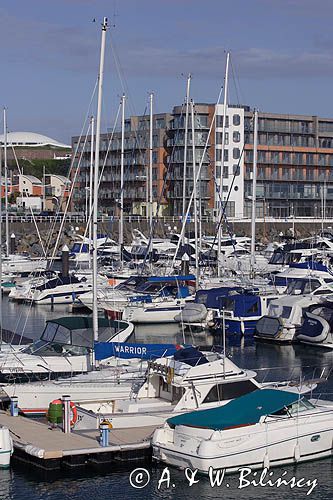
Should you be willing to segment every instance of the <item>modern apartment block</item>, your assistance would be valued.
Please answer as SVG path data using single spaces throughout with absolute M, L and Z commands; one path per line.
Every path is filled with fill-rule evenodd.
M 295 216 L 299 217 L 303 216 L 322 217 L 324 213 L 326 217 L 333 217 L 333 119 L 322 118 L 315 116 L 278 114 L 258 112 L 258 164 L 257 187 L 257 214 L 262 217 L 269 216 L 280 218 Z M 253 149 L 253 113 L 245 110 L 245 155 L 244 190 L 245 194 L 244 207 L 245 216 L 250 216 L 252 191 Z
M 173 108 L 173 117 L 169 124 L 167 144 L 168 155 L 167 160 L 167 197 L 169 204 L 169 214 L 181 216 L 183 214 L 184 184 L 185 177 L 185 192 L 186 208 L 193 191 L 194 181 L 194 174 L 196 175 L 201 164 L 200 175 L 198 182 L 197 189 L 198 212 L 200 210 L 202 214 L 207 214 L 211 206 L 213 191 L 212 187 L 214 167 L 214 141 L 208 139 L 209 131 L 214 115 L 214 106 L 206 104 L 194 104 L 194 126 L 192 126 L 191 109 L 189 109 L 188 118 L 188 125 L 186 159 L 185 164 L 185 148 L 186 106 L 177 106 Z M 193 151 L 193 131 L 194 129 L 195 163 L 195 171 L 194 173 Z M 193 217 L 193 207 L 190 213 Z M 186 164 L 186 176 L 184 170 Z
M 261 217 L 270 216 L 278 218 L 307 216 L 312 217 L 333 216 L 333 120 L 314 116 L 292 115 L 259 112 L 258 127 L 257 215 Z M 240 219 L 251 215 L 253 158 L 253 111 L 247 106 L 228 105 L 226 114 L 224 156 L 222 155 L 223 105 L 200 103 L 193 106 L 194 122 L 195 170 L 201 167 L 197 189 L 198 211 L 203 215 L 217 215 L 221 206 L 221 200 L 227 204 L 227 216 Z M 186 163 L 184 159 L 185 150 L 186 106 L 174 106 L 172 113 L 155 114 L 153 118 L 153 187 L 154 213 L 181 217 L 193 191 L 193 146 L 191 109 L 189 105 Z M 146 214 L 149 168 L 149 116 L 131 116 L 125 121 L 124 186 L 124 209 L 129 214 Z M 100 210 L 117 215 L 120 193 L 121 133 L 117 131 L 109 145 L 110 134 L 103 134 L 101 138 L 100 171 L 104 168 L 99 192 Z M 88 186 L 90 163 L 90 141 L 88 137 L 80 168 L 75 195 L 75 210 L 84 210 L 84 188 Z M 185 205 L 183 201 L 184 165 L 186 164 Z M 72 147 L 75 152 L 78 138 L 74 136 Z M 83 139 L 76 156 L 79 157 L 83 146 Z M 193 207 L 190 213 L 193 218 Z
M 147 200 L 149 196 L 148 184 L 147 180 L 149 175 L 149 116 L 132 116 L 125 120 L 124 147 L 124 213 L 143 215 L 147 214 Z M 121 131 L 116 131 L 111 140 L 111 133 L 101 134 L 100 149 L 100 169 L 101 181 L 99 191 L 99 202 L 100 210 L 116 216 L 119 211 L 119 205 L 121 193 Z M 154 212 L 163 213 L 166 203 L 163 193 L 165 170 L 166 152 L 165 148 L 166 132 L 171 116 L 166 113 L 153 115 L 153 166 L 152 173 Z M 72 138 L 73 153 L 77 150 L 76 161 L 77 166 L 83 148 L 83 152 L 79 170 L 75 185 L 74 200 L 74 210 L 83 210 L 86 202 L 83 192 L 89 188 L 90 157 L 91 141 L 88 137 L 84 148 L 85 138 L 82 138 L 78 147 L 79 136 Z

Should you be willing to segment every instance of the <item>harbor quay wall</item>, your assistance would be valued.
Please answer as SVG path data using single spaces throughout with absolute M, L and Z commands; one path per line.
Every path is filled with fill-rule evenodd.
M 10 234 L 15 234 L 16 240 L 16 247 L 18 252 L 27 252 L 34 256 L 43 255 L 42 247 L 40 243 L 39 234 L 45 248 L 49 248 L 47 254 L 51 254 L 56 244 L 61 224 L 57 222 L 37 222 L 38 232 L 35 223 L 28 221 L 14 221 L 9 223 Z M 263 244 L 277 240 L 282 236 L 290 236 L 294 233 L 297 238 L 302 238 L 319 234 L 322 228 L 329 230 L 333 229 L 333 221 L 309 220 L 259 220 L 256 224 L 256 240 Z M 83 235 L 85 231 L 85 225 L 81 222 L 66 222 L 58 242 L 58 252 L 66 243 L 70 248 L 74 241 L 78 241 L 78 234 Z M 179 233 L 181 229 L 181 221 L 159 219 L 154 222 L 154 237 L 166 237 L 173 232 Z M 227 226 L 223 223 L 223 235 L 234 234 L 240 236 L 251 236 L 251 223 L 248 219 L 241 221 L 230 221 Z M 126 245 L 132 242 L 132 230 L 137 229 L 147 236 L 149 228 L 149 221 L 138 219 L 124 222 L 124 237 Z M 98 225 L 98 233 L 105 234 L 117 241 L 119 232 L 118 221 L 100 221 Z M 203 234 L 212 236 L 216 235 L 217 224 L 212 221 L 206 221 L 201 224 Z M 186 227 L 186 232 L 194 233 L 194 225 L 191 221 Z M 2 224 L 3 242 L 4 238 L 5 224 Z

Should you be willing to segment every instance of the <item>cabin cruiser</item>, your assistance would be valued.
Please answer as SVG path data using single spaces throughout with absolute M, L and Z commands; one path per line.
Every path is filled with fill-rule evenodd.
M 123 319 L 136 323 L 176 323 L 182 321 L 181 314 L 186 304 L 194 300 L 193 299 L 187 286 L 175 286 L 164 290 L 165 295 L 154 297 L 147 295 L 136 297 L 130 297 L 128 300 L 128 304 L 124 309 L 122 316 Z
M 254 333 L 257 322 L 263 315 L 267 314 L 269 305 L 269 304 L 280 295 L 275 292 L 263 294 L 257 290 L 249 291 L 244 290 L 231 292 L 227 297 L 223 297 L 221 301 L 221 310 L 220 315 L 217 321 L 218 326 L 223 326 L 223 322 L 227 334 L 253 335 Z
M 172 357 L 165 357 L 149 362 L 146 381 L 131 398 L 110 404 L 85 404 L 78 407 L 79 418 L 75 429 L 97 429 L 101 420 L 107 419 L 115 429 L 120 428 L 128 428 L 164 424 L 165 420 L 171 416 L 196 409 L 210 408 L 219 405 L 224 405 L 227 401 L 266 386 L 255 380 L 256 375 L 255 371 L 241 369 L 229 359 L 215 352 L 201 352 L 193 347 L 180 348 Z M 282 382 L 281 387 L 297 391 L 310 390 L 308 385 L 304 384 L 301 388 Z M 281 384 L 272 383 L 274 387 Z
M 71 376 L 75 374 L 91 371 L 95 345 L 93 336 L 92 317 L 65 317 L 57 319 L 48 320 L 40 339 L 14 353 L 6 352 L 0 355 L 0 379 L 7 382 L 20 381 L 27 381 L 37 378 L 55 378 L 59 376 Z M 116 340 L 123 342 L 132 334 L 134 326 L 126 321 L 114 321 L 99 317 L 98 322 L 99 342 L 107 343 Z
M 156 460 L 181 468 L 189 467 L 207 474 L 210 469 L 231 472 L 239 471 L 242 466 L 252 469 L 262 469 L 282 465 L 293 464 L 332 456 L 333 423 L 333 404 L 329 401 L 310 401 L 296 393 L 263 388 L 237 398 L 220 407 L 183 414 L 168 419 L 163 428 L 156 430 L 152 438 L 153 456 Z
M 57 277 L 46 281 L 44 283 L 33 288 L 31 292 L 31 301 L 35 304 L 52 304 L 71 304 L 83 294 L 92 291 L 93 284 L 91 273 L 86 272 L 82 273 L 77 272 L 77 273 L 69 274 L 68 276 L 59 274 Z M 110 286 L 107 278 L 98 274 L 97 279 L 98 285 Z
M 28 416 L 45 415 L 50 402 L 65 394 L 70 396 L 71 400 L 75 405 L 96 404 L 114 404 L 114 400 L 128 399 L 145 382 L 147 367 L 147 360 L 158 357 L 170 356 L 176 352 L 176 346 L 172 344 L 144 344 L 121 342 L 127 338 L 121 332 L 108 343 L 102 342 L 95 344 L 95 359 L 99 362 L 95 370 L 86 373 L 76 374 L 70 377 L 61 377 L 57 379 L 35 381 L 27 383 L 12 383 L 3 385 L 2 389 L 10 398 L 14 396 L 18 397 L 18 405 L 20 412 Z
M 2 274 L 11 274 L 17 276 L 25 277 L 37 269 L 41 270 L 45 270 L 48 264 L 46 259 L 39 258 L 33 259 L 28 256 L 16 254 L 12 254 L 7 257 L 2 255 Z
M 53 400 L 61 398 L 65 394 L 70 396 L 72 402 L 76 404 L 82 404 L 94 402 L 101 402 L 109 403 L 119 399 L 124 399 L 129 398 L 133 390 L 137 384 L 141 385 L 144 381 L 146 368 L 145 363 L 141 363 L 139 359 L 127 360 L 122 360 L 117 358 L 113 358 L 112 362 L 108 362 L 107 366 L 101 365 L 100 369 L 89 372 L 78 374 L 69 378 L 61 378 L 54 380 L 41 380 L 30 382 L 4 384 L 1 388 L 10 399 L 15 395 L 18 399 L 18 405 L 20 412 L 27 416 L 46 415 L 49 404 Z
M 15 301 L 28 301 L 32 300 L 32 291 L 38 286 L 44 285 L 46 283 L 50 280 L 58 277 L 59 273 L 56 271 L 48 270 L 43 271 L 37 271 L 30 274 L 24 281 L 16 282 L 14 287 L 11 290 L 9 294 L 9 299 Z
M 226 332 L 231 334 L 250 335 L 254 333 L 256 321 L 267 313 L 268 308 L 270 301 L 280 296 L 273 287 L 262 284 L 262 286 L 243 286 L 230 283 L 230 286 L 224 286 L 216 288 L 197 290 L 195 298 L 195 302 L 198 307 L 197 311 L 192 305 L 186 305 L 183 311 L 184 315 L 184 321 L 187 326 L 199 326 L 201 323 L 208 327 L 225 328 Z M 191 312 L 193 312 L 193 320 L 191 317 Z
M 330 284 L 333 290 L 333 275 L 329 268 L 325 265 L 319 262 L 306 262 L 298 264 L 300 263 L 291 264 L 288 268 L 283 271 L 278 273 L 271 276 L 271 281 L 278 291 L 284 293 L 286 287 L 292 282 L 296 279 L 306 279 L 310 281 L 317 279 L 322 279 L 325 283 Z
M 303 322 L 296 332 L 296 338 L 300 343 L 322 348 L 333 349 L 333 300 L 327 300 L 319 304 L 312 305 L 303 312 Z
M 155 276 L 148 277 L 143 275 L 139 276 L 134 276 L 113 288 L 106 290 L 100 289 L 97 294 L 97 299 L 98 307 L 106 311 L 110 317 L 119 317 L 122 313 L 128 304 L 136 302 L 150 302 L 155 298 L 173 297 L 177 296 L 181 291 L 183 296 L 186 290 L 195 283 L 195 275 Z M 92 293 L 80 296 L 80 301 L 88 307 L 92 308 Z M 192 288 L 185 294 L 191 293 Z
M 286 295 L 277 299 L 271 301 L 268 308 L 268 313 L 258 320 L 256 324 L 254 337 L 259 340 L 267 340 L 277 342 L 282 342 L 289 343 L 295 341 L 295 334 L 297 330 L 301 325 L 303 320 L 303 310 L 314 304 L 320 304 L 325 299 L 321 296 L 307 295 L 308 296 Z

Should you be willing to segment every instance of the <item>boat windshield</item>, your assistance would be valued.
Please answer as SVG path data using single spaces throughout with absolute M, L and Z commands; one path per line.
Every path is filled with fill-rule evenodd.
M 277 416 L 282 416 L 286 415 L 293 416 L 303 412 L 315 409 L 314 405 L 308 400 L 304 398 L 301 399 L 297 401 L 296 401 L 290 405 L 283 408 L 272 414 L 272 415 Z
M 276 252 L 275 254 L 274 252 L 269 262 L 269 264 L 276 264 L 281 265 L 285 263 L 286 254 L 282 252 Z
M 310 280 L 302 279 L 300 280 L 294 280 L 290 282 L 289 283 L 286 290 L 286 294 L 291 295 L 303 295 L 308 294 L 314 291 L 320 287 L 321 285 L 319 281 L 317 280 Z
M 43 340 L 37 340 L 22 350 L 23 353 L 28 354 L 42 356 L 57 356 L 61 355 L 66 356 L 81 355 L 85 355 L 89 353 L 89 349 L 87 347 L 81 346 L 65 345 L 65 344 L 50 342 L 46 342 Z

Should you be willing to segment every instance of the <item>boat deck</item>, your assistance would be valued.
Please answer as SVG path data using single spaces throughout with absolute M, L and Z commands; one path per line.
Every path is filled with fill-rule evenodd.
M 147 450 L 150 454 L 150 439 L 157 426 L 140 427 L 128 429 L 111 429 L 109 433 L 109 447 L 101 447 L 99 443 L 99 430 L 91 430 L 73 431 L 69 434 L 64 434 L 59 427 L 52 429 L 49 424 L 21 416 L 13 417 L 7 412 L 0 411 L 0 425 L 5 426 L 10 430 L 14 446 L 14 457 L 47 469 L 52 468 L 60 468 L 63 460 L 67 461 L 66 466 L 70 465 L 71 458 L 76 457 L 75 466 L 81 465 L 79 458 L 82 457 L 82 465 L 87 463 L 91 458 L 103 455 L 101 462 L 106 463 L 107 461 L 120 460 L 129 458 L 128 451 L 131 459 L 136 459 L 148 457 Z M 52 466 L 50 468 L 46 462 L 52 462 Z

